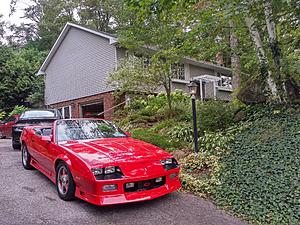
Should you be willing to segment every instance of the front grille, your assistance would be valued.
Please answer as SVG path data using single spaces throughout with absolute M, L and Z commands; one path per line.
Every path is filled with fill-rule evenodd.
M 166 181 L 166 177 L 163 177 L 161 182 L 155 182 L 155 177 L 154 179 L 146 180 L 141 181 L 133 182 L 134 183 L 134 187 L 128 188 L 126 188 L 126 183 L 124 184 L 124 188 L 125 192 L 134 192 L 139 191 L 150 190 L 156 188 L 157 188 L 164 185 Z

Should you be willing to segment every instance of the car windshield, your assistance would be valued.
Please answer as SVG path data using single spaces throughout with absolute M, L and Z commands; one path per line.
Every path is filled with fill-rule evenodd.
M 127 135 L 116 126 L 109 121 L 101 120 L 61 120 L 57 121 L 56 128 L 56 137 L 58 142 L 64 141 L 77 140 L 95 139 L 102 138 L 114 138 L 127 137 Z
M 36 110 L 34 111 L 25 111 L 22 116 L 22 119 L 35 118 L 52 118 L 56 117 L 55 111 L 48 110 L 38 111 L 40 110 Z

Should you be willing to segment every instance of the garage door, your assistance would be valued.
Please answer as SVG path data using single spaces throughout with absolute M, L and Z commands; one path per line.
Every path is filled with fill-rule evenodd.
M 104 116 L 103 114 L 99 116 L 98 114 L 102 113 L 104 111 L 104 107 L 103 102 L 99 102 L 97 103 L 82 105 L 81 107 L 82 117 L 85 118 L 104 118 Z

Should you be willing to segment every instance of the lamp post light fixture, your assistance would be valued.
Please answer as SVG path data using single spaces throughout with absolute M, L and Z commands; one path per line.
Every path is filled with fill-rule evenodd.
M 193 120 L 194 138 L 194 149 L 197 156 L 199 150 L 198 147 L 198 135 L 197 124 L 196 107 L 196 97 L 198 86 L 195 82 L 192 81 L 188 86 L 190 94 L 191 94 L 192 98 L 192 108 Z

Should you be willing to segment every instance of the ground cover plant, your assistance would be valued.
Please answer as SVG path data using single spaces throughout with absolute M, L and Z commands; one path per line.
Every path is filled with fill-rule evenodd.
M 255 113 L 251 113 L 252 123 L 248 128 L 236 135 L 235 141 L 231 143 L 229 152 L 220 161 L 219 180 L 219 184 L 213 192 L 213 196 L 218 205 L 228 209 L 240 215 L 244 215 L 256 224 L 299 224 L 300 220 L 300 185 L 299 181 L 300 169 L 300 113 L 296 111 L 283 108 L 270 108 L 266 107 Z
M 120 113 L 119 124 L 132 131 L 134 137 L 151 143 L 172 152 L 179 160 L 181 164 L 181 179 L 184 191 L 189 191 L 213 201 L 222 208 L 254 224 L 299 224 L 300 218 L 300 187 L 299 183 L 300 167 L 300 111 L 298 106 L 255 105 L 238 108 L 232 103 L 210 101 L 197 105 L 199 133 L 199 153 L 196 158 L 193 152 L 193 140 L 192 119 L 190 115 L 190 98 L 182 93 L 173 93 L 180 101 L 174 100 L 174 104 L 177 108 L 175 112 L 171 113 L 165 109 L 164 94 L 138 99 Z

